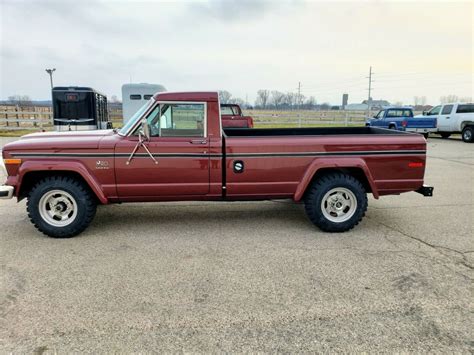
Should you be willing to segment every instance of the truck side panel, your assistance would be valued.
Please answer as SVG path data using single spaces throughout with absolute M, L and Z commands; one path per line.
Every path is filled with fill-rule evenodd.
M 261 137 L 227 137 L 226 142 L 226 191 L 228 198 L 258 198 L 258 196 L 301 198 L 301 184 L 310 166 L 314 167 L 314 174 L 320 168 L 342 168 L 359 167 L 364 170 L 364 165 L 371 175 L 367 178 L 373 187 L 374 196 L 415 190 L 423 184 L 425 161 L 426 143 L 422 136 L 414 135 L 393 136 L 389 139 L 385 136 L 363 136 Z M 239 163 L 243 164 L 243 171 L 236 171 L 234 166 Z

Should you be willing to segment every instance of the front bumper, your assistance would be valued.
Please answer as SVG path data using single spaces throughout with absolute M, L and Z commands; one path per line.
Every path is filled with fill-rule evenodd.
M 415 192 L 419 193 L 426 197 L 432 197 L 433 195 L 433 193 L 434 187 L 424 185 L 417 190 Z
M 13 186 L 3 185 L 4 186 L 0 186 L 0 199 L 11 199 L 13 196 L 14 188 Z

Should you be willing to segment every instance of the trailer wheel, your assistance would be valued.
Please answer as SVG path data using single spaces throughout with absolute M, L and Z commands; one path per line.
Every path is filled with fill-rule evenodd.
M 28 197 L 27 208 L 28 215 L 31 221 L 37 229 L 46 235 L 55 238 L 67 238 L 75 236 L 85 230 L 94 218 L 96 211 L 96 202 L 95 197 L 88 188 L 81 182 L 74 178 L 62 176 L 46 177 L 39 181 L 31 190 Z
M 462 140 L 467 143 L 472 143 L 474 140 L 474 126 L 465 126 L 462 132 Z
M 367 197 L 366 192 L 361 182 L 352 176 L 335 172 L 323 176 L 315 181 L 310 188 L 305 198 L 305 208 L 308 218 L 318 227 L 322 230 L 328 232 L 344 232 L 350 230 L 359 223 L 365 214 L 367 207 Z
M 442 138 L 446 139 L 450 137 L 451 135 L 451 133 L 445 132 L 441 132 L 440 134 Z

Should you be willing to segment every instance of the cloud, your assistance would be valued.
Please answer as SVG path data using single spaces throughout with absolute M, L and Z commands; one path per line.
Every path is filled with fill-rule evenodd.
M 294 0 L 286 1 L 282 0 L 278 1 L 264 0 L 208 0 L 207 2 L 201 3 L 191 3 L 189 6 L 189 10 L 194 14 L 205 16 L 224 23 L 233 22 L 247 22 L 254 21 L 265 16 L 265 15 L 279 11 L 283 7 L 291 7 L 303 4 L 304 0 Z

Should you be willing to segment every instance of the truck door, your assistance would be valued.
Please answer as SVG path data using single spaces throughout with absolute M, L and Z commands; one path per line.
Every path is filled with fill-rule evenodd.
M 147 117 L 151 138 L 145 145 L 155 160 L 151 158 L 144 147 L 140 147 L 134 156 L 130 157 L 139 140 L 138 130 L 130 135 L 122 138 L 115 148 L 115 164 L 118 196 L 122 199 L 131 199 L 145 196 L 150 198 L 159 200 L 163 196 L 204 195 L 209 193 L 209 143 L 207 139 L 207 114 L 206 103 L 200 102 L 159 102 Z
M 439 112 L 437 115 L 437 126 L 439 131 L 444 132 L 448 132 L 452 131 L 452 119 L 451 114 L 453 107 L 452 103 L 451 105 L 446 105 L 440 106 Z M 434 109 L 433 109 L 429 112 L 431 113 Z

